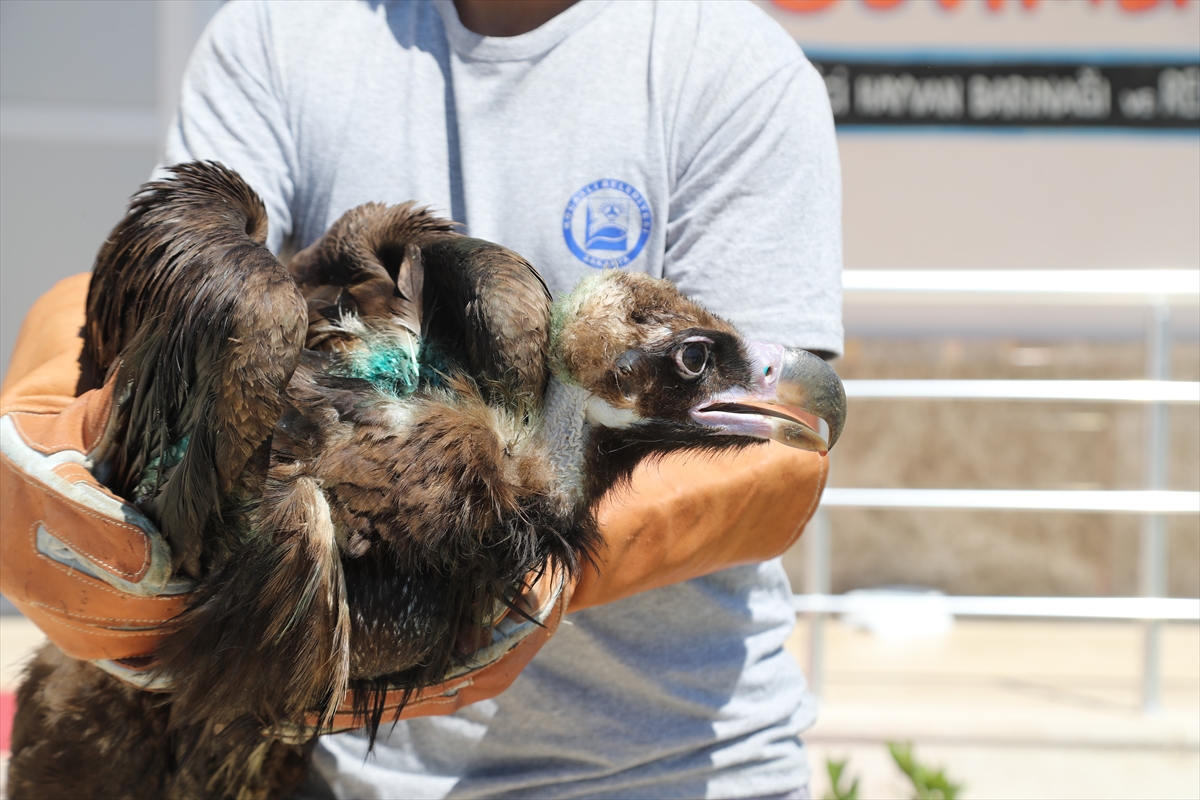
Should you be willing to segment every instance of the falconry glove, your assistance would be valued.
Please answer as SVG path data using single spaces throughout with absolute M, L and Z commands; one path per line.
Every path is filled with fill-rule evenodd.
M 673 454 L 659 461 L 644 462 L 635 471 L 629 489 L 611 491 L 599 502 L 597 517 L 603 536 L 599 567 L 585 566 L 571 596 L 570 612 L 609 603 L 643 591 L 703 576 L 731 567 L 764 561 L 779 556 L 797 541 L 817 507 L 828 473 L 828 456 L 769 442 L 740 451 L 715 454 Z
M 138 659 L 153 651 L 161 636 L 157 627 L 183 610 L 189 585 L 171 579 L 171 553 L 162 536 L 138 510 L 107 490 L 92 474 L 92 455 L 100 444 L 113 401 L 112 384 L 74 397 L 79 375 L 80 334 L 89 275 L 66 278 L 35 303 L 20 332 L 0 399 L 0 505 L 5 509 L 0 541 L 0 584 L 5 595 L 67 654 L 105 666 L 119 674 L 128 669 L 122 659 Z

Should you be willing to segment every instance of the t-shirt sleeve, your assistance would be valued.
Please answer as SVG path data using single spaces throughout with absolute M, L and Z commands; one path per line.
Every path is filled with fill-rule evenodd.
M 288 124 L 284 90 L 267 4 L 234 1 L 222 7 L 200 39 L 190 59 L 182 84 L 180 106 L 168 130 L 163 165 L 169 165 L 192 160 L 215 160 L 238 172 L 264 200 L 269 216 L 268 247 L 277 254 L 293 227 L 292 203 L 298 174 L 295 141 Z
M 745 77 L 715 76 L 706 98 L 694 87 L 693 119 L 679 121 L 678 168 L 670 205 L 664 274 L 690 296 L 738 325 L 749 337 L 838 354 L 844 349 L 841 316 L 841 181 L 833 123 L 823 79 L 796 48 L 794 57 L 748 89 Z

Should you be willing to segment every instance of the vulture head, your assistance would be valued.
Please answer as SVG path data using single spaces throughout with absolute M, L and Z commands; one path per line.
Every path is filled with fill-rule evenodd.
M 584 442 L 560 478 L 589 504 L 644 458 L 681 449 L 715 450 L 742 447 L 764 440 L 824 453 L 836 442 L 844 423 L 846 404 L 841 382 L 826 362 L 805 350 L 746 340 L 733 326 L 682 295 L 671 283 L 638 273 L 607 271 L 588 278 L 552 309 L 550 360 L 553 376 L 547 400 L 547 417 L 582 428 Z M 559 435 L 562 441 L 580 440 L 568 430 Z

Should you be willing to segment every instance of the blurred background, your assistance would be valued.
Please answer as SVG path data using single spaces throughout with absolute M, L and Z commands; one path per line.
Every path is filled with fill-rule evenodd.
M 838 616 L 805 615 L 792 645 L 823 702 L 818 723 L 807 735 L 816 763 L 845 760 L 864 797 L 916 796 L 883 743 L 910 740 L 919 761 L 938 767 L 970 797 L 1200 797 L 1200 633 L 1195 622 L 1156 623 L 1050 615 L 1134 612 L 1128 600 L 1104 609 L 1105 598 L 1169 594 L 1193 620 L 1200 604 L 1200 421 L 1195 400 L 1167 405 L 1090 400 L 960 399 L 964 393 L 1018 395 L 1051 386 L 1079 399 L 1099 380 L 1171 379 L 1197 396 L 1200 275 L 1200 3 L 1187 0 L 778 0 L 760 4 L 792 34 L 825 75 L 838 127 L 844 186 L 847 353 L 838 365 L 851 397 L 850 425 L 834 454 L 824 514 L 786 558 L 797 591 L 852 611 Z M 1149 487 L 1184 492 L 1180 515 L 1020 509 L 1051 497 L 1102 500 Z M 1179 270 L 1178 296 L 1140 294 L 1158 269 Z M 923 278 L 913 270 L 941 270 L 932 286 L 960 285 L 962 292 L 914 291 Z M 1107 296 L 1054 293 L 1055 288 L 1084 290 L 1121 276 Z M 815 783 L 817 797 L 831 790 L 824 774 Z M 987 498 L 964 498 L 964 490 L 991 490 Z M 927 490 L 888 497 L 882 489 Z
M 1194 621 L 1138 622 L 1149 606 L 1055 606 L 1044 599 L 1174 597 L 1176 616 L 1197 618 L 1200 606 L 1200 417 L 1194 397 L 1200 374 L 1200 66 L 1200 0 L 758 0 L 758 4 L 788 30 L 825 76 L 838 126 L 844 185 L 847 353 L 836 366 L 851 388 L 851 422 L 835 454 L 826 509 L 786 560 L 802 609 L 840 613 L 805 613 L 791 645 L 822 699 L 821 722 L 805 737 L 813 747 L 816 797 L 832 790 L 822 768 L 827 759 L 846 759 L 864 797 L 906 797 L 915 791 L 888 756 L 885 741 L 913 741 L 916 755 L 963 784 L 962 797 L 1200 797 L 1200 631 Z M 61 277 L 85 270 L 131 194 L 155 166 L 189 52 L 221 0 L 0 0 L 0 370 L 5 369 L 20 321 L 32 301 Z M 0 727 L 8 717 L 16 663 L 39 636 L 13 616 L 1 619 Z M 1048 498 L 991 495 L 972 504 L 952 490 L 1055 492 L 1072 510 L 1028 510 Z M 1112 385 L 1022 382 L 1133 381 L 1169 378 L 1134 403 Z M 963 598 L 1041 598 L 1033 605 L 955 606 Z M 919 498 L 846 493 L 853 489 L 941 490 Z M 1171 510 L 1122 493 L 1169 490 Z M 889 615 L 868 602 L 881 593 L 885 609 L 903 598 L 922 600 Z M 916 291 L 925 270 L 943 271 L 934 291 Z M 1050 391 L 1073 399 L 986 399 Z M 955 382 L 982 380 L 1005 381 L 1007 389 Z

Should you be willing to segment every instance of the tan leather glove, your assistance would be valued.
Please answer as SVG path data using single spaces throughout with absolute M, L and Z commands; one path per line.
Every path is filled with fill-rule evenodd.
M 607 603 L 644 591 L 716 572 L 729 567 L 759 562 L 781 555 L 798 539 L 817 507 L 828 473 L 828 457 L 771 441 L 737 452 L 714 455 L 676 454 L 657 462 L 640 464 L 627 491 L 613 490 L 600 501 L 596 516 L 605 537 L 599 570 L 586 567 L 574 591 L 569 608 L 570 612 Z
M 89 457 L 107 422 L 112 400 L 111 386 L 73 397 L 79 377 L 80 330 L 89 275 L 64 279 L 34 305 L 20 332 L 0 398 L 0 508 L 4 509 L 0 537 L 0 590 L 68 654 L 119 673 L 125 667 L 114 662 L 151 653 L 161 636 L 155 628 L 182 610 L 185 600 L 171 582 L 171 560 L 167 544 L 148 520 L 93 479 Z
M 103 431 L 112 401 L 111 385 L 75 398 L 88 274 L 63 280 L 35 304 L 21 330 L 0 398 L 0 589 L 65 652 L 133 682 L 163 637 L 160 626 L 181 611 L 187 601 L 187 583 L 171 581 L 169 548 L 152 523 L 93 479 L 89 457 Z M 828 470 L 825 456 L 772 443 L 720 456 L 678 455 L 638 468 L 630 488 L 606 496 L 597 511 L 605 539 L 599 570 L 587 568 L 573 587 L 548 574 L 527 593 L 526 606 L 540 626 L 511 614 L 474 654 L 470 668 L 410 698 L 402 717 L 446 714 L 504 691 L 550 637 L 565 613 L 610 602 L 643 591 L 779 555 L 797 539 L 816 507 Z M 348 702 L 333 724 L 335 729 L 355 727 Z

